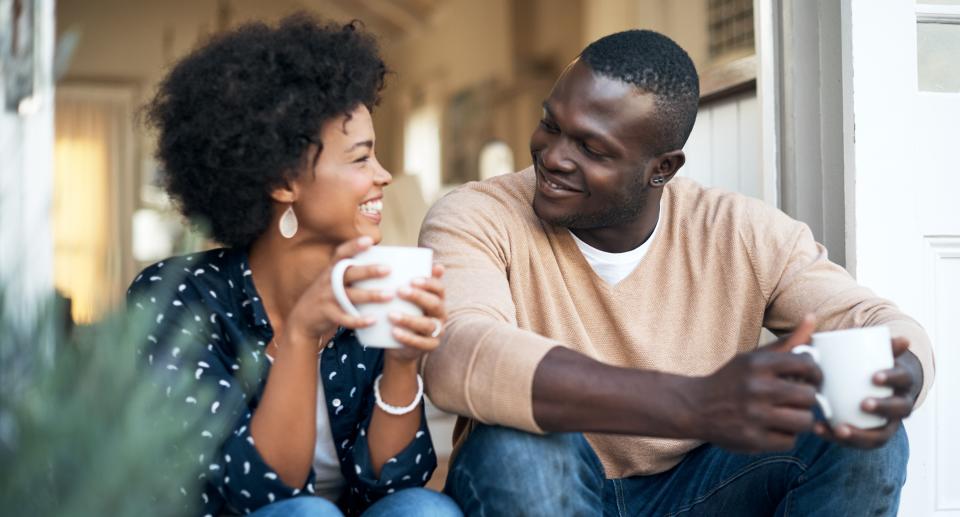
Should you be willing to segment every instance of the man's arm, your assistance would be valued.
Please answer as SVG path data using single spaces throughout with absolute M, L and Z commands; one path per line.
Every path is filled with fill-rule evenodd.
M 612 433 L 672 438 L 701 439 L 732 450 L 751 452 L 790 449 L 797 434 L 812 429 L 813 419 L 810 409 L 815 403 L 814 387 L 820 383 L 819 369 L 806 357 L 787 353 L 791 347 L 808 341 L 814 327 L 813 319 L 803 321 L 794 333 L 754 352 L 737 356 L 712 375 L 704 377 L 690 377 L 610 366 L 564 348 L 555 348 L 546 355 L 537 368 L 533 385 L 534 418 L 543 430 Z
M 772 330 L 789 328 L 801 314 L 814 313 L 819 323 L 818 331 L 883 325 L 889 327 L 894 340 L 891 344 L 895 359 L 894 368 L 876 373 L 873 383 L 893 388 L 893 396 L 883 399 L 866 399 L 861 406 L 863 410 L 888 419 L 888 425 L 879 429 L 863 430 L 844 425 L 831 430 L 819 424 L 816 431 L 823 436 L 853 447 L 870 448 L 882 445 L 899 429 L 901 420 L 910 415 L 914 407 L 921 404 L 934 379 L 934 358 L 929 338 L 920 325 L 901 311 L 891 302 L 876 295 L 856 282 L 844 269 L 828 260 L 826 249 L 815 241 L 808 227 L 769 207 L 753 204 L 751 222 L 740 226 L 743 244 L 751 249 L 757 281 L 768 299 L 764 325 Z

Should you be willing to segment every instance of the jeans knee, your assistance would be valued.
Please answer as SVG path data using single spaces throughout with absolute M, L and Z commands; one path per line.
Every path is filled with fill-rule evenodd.
M 495 515 L 580 515 L 584 507 L 597 507 L 604 480 L 603 468 L 590 446 L 581 434 L 562 434 L 538 435 L 503 427 L 482 425 L 474 429 L 454 459 L 447 481 L 446 490 L 468 515 L 481 513 Z
M 342 517 L 342 513 L 334 503 L 321 497 L 315 496 L 299 496 L 270 504 L 256 511 L 253 515 L 265 517 L 281 516 L 306 517 Z
M 899 490 L 906 480 L 907 465 L 909 458 L 909 444 L 907 434 L 902 424 L 897 432 L 883 445 L 875 449 L 861 450 L 838 446 L 834 446 L 843 459 L 841 460 L 848 464 L 847 469 L 848 483 L 856 483 L 878 490 L 886 495 Z
M 453 468 L 469 469 L 474 476 L 502 478 L 508 476 L 527 477 L 527 473 L 532 470 L 562 473 L 563 469 L 547 467 L 574 460 L 578 455 L 578 449 L 583 446 L 589 447 L 582 436 L 578 434 L 560 434 L 538 435 L 507 427 L 479 425 L 473 430 L 454 460 Z
M 385 497 L 375 504 L 364 513 L 364 517 L 388 517 L 393 516 L 414 517 L 418 516 L 441 517 L 462 517 L 463 513 L 453 500 L 448 496 L 435 491 L 424 488 L 417 487 L 403 489 Z

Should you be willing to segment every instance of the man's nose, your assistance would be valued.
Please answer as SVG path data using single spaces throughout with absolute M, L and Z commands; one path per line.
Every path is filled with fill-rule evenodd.
M 576 169 L 576 165 L 574 161 L 570 159 L 570 152 L 568 140 L 562 138 L 545 147 L 540 154 L 542 165 L 546 168 L 552 171 L 563 172 L 572 172 Z

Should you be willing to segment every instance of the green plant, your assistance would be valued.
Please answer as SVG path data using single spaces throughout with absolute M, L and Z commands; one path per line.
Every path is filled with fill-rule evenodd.
M 205 398 L 187 376 L 172 384 L 169 394 L 137 356 L 147 323 L 133 311 L 114 315 L 97 324 L 68 334 L 49 331 L 59 312 L 52 303 L 43 308 L 33 324 L 24 329 L 9 319 L 0 285 L 0 514 L 50 516 L 181 515 L 195 513 L 201 466 L 197 461 L 173 461 L 211 453 L 216 444 L 201 436 L 201 430 L 229 423 L 177 412 L 188 390 L 200 399 Z M 161 384 L 170 386 L 170 378 Z

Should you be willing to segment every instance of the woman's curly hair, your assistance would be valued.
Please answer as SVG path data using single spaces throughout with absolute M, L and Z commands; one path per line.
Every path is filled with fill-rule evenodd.
M 306 162 L 306 151 L 311 140 L 317 142 L 321 126 L 329 119 L 348 113 L 362 105 L 372 109 L 378 102 L 387 69 L 379 54 L 376 41 L 357 21 L 346 24 L 322 23 L 306 14 L 296 14 L 271 27 L 263 23 L 250 23 L 218 36 L 177 63 L 162 82 L 153 100 L 145 107 L 148 124 L 159 131 L 157 157 L 163 167 L 164 187 L 182 212 L 190 221 L 207 223 L 214 239 L 230 247 L 246 247 L 265 231 L 271 217 L 271 192 L 296 176 Z

